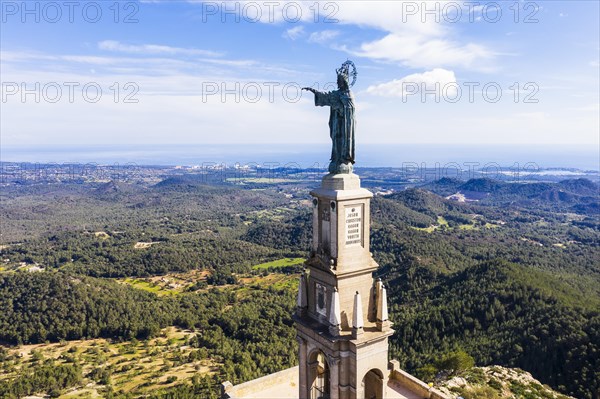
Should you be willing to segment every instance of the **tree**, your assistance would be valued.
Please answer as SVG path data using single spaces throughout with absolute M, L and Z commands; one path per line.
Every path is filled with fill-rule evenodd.
M 474 358 L 464 351 L 462 350 L 456 350 L 458 351 L 451 352 L 447 354 L 438 362 L 437 367 L 440 371 L 445 371 L 452 375 L 457 375 L 473 367 L 475 364 Z

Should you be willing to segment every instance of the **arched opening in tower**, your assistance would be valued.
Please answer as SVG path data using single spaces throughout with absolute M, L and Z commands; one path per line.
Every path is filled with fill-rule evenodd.
M 364 398 L 367 399 L 383 399 L 383 375 L 381 371 L 377 369 L 373 369 L 367 372 L 363 380 L 364 392 L 365 393 Z
M 330 372 L 326 357 L 324 353 L 320 351 L 317 351 L 311 356 L 310 367 L 310 376 L 312 381 L 310 399 L 330 399 Z

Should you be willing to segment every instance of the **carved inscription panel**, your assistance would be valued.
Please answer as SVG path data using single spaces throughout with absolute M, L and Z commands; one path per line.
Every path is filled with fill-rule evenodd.
M 362 203 L 361 205 L 351 206 L 347 206 L 345 209 L 345 246 L 351 246 L 362 245 L 363 217 L 363 208 Z

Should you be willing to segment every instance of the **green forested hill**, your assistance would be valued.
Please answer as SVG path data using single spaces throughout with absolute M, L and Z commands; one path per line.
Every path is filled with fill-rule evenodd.
M 532 209 L 536 208 L 556 212 L 564 212 L 569 211 L 593 217 L 597 217 L 600 210 L 598 199 L 600 194 L 600 187 L 595 183 L 585 178 L 566 180 L 556 183 L 549 183 L 537 182 L 531 183 L 503 182 L 485 178 L 472 179 L 466 182 L 454 179 L 443 178 L 437 181 L 423 185 L 424 188 L 445 197 L 457 193 L 463 193 L 472 198 L 476 199 L 486 205 L 507 206 L 521 206 Z
M 3 186 L 0 195 L 1 202 L 0 215 L 3 243 L 18 242 L 65 231 L 124 231 L 128 233 L 145 232 L 153 235 L 168 234 L 196 233 L 206 230 L 218 230 L 223 227 L 235 226 L 241 223 L 239 216 L 289 205 L 289 201 L 281 194 L 270 191 L 255 191 L 226 186 L 214 186 L 203 184 L 196 179 L 189 183 L 187 178 L 170 178 L 155 186 L 137 185 L 119 182 L 83 185 L 75 184 L 45 185 L 19 185 Z
M 294 311 L 294 290 L 286 288 L 264 290 L 252 287 L 244 296 L 240 290 L 212 290 L 160 298 L 155 295 L 107 280 L 72 275 L 59 272 L 33 273 L 19 272 L 0 275 L 0 342 L 15 344 L 103 337 L 117 340 L 145 339 L 156 336 L 162 327 L 173 326 L 196 330 L 197 335 L 189 344 L 196 348 L 203 348 L 198 356 L 209 357 L 220 364 L 219 372 L 199 381 L 198 395 L 214 398 L 218 391 L 218 383 L 227 380 L 237 383 L 290 367 L 296 363 L 297 357 L 293 344 L 295 335 L 290 314 Z M 0 379 L 0 397 L 10 399 L 52 390 L 60 391 L 81 381 L 81 365 L 72 359 L 59 368 L 42 365 L 33 367 L 31 375 L 11 380 Z M 15 361 L 5 361 L 6 354 L 0 345 L 0 371 L 9 372 Z M 108 376 L 118 369 L 107 369 Z M 191 357 L 180 361 L 194 361 Z
M 372 250 L 381 267 L 378 272 L 388 284 L 396 333 L 390 341 L 396 358 L 410 370 L 416 370 L 435 360 L 442 352 L 462 348 L 474 356 L 478 364 L 498 364 L 525 369 L 542 381 L 578 398 L 597 398 L 600 393 L 600 249 L 600 233 L 597 215 L 570 215 L 553 211 L 554 205 L 529 209 L 524 201 L 505 206 L 495 205 L 505 199 L 506 190 L 500 182 L 471 182 L 470 189 L 492 189 L 483 202 L 456 204 L 419 190 L 412 190 L 374 200 Z M 419 229 L 410 212 L 393 212 L 390 200 L 432 218 L 436 214 L 446 220 L 432 222 L 436 229 Z M 561 187 L 573 187 L 588 194 L 595 186 L 579 181 L 574 183 L 560 182 Z M 515 189 L 511 191 L 538 191 L 531 187 Z M 549 185 L 540 190 L 556 189 Z M 493 190 L 503 190 L 497 197 Z M 590 224 L 579 223 L 585 218 Z
M 539 282 L 538 277 L 545 277 L 538 272 L 524 272 L 521 267 L 502 261 L 489 261 L 450 275 L 425 274 L 409 269 L 399 270 L 388 283 L 396 332 L 391 341 L 394 354 L 408 369 L 416 370 L 435 360 L 441 352 L 462 348 L 472 355 L 480 365 L 498 364 L 525 369 L 542 381 L 579 398 L 591 397 L 600 387 L 598 379 L 600 340 L 600 316 L 597 299 L 589 307 L 569 306 L 551 292 L 556 281 Z M 566 287 L 558 287 L 564 296 Z
M 154 186 L 111 184 L 88 186 L 41 186 L 11 187 L 2 192 L 3 247 L 0 268 L 0 339 L 11 344 L 103 337 L 124 340 L 156 335 L 160 328 L 171 325 L 196 329 L 198 335 L 190 344 L 207 350 L 219 363 L 219 372 L 208 379 L 196 379 L 193 386 L 183 383 L 177 388 L 167 387 L 155 397 L 189 397 L 210 391 L 218 381 L 240 382 L 292 365 L 296 361 L 294 335 L 291 319 L 295 295 L 293 285 L 278 283 L 268 286 L 244 285 L 249 276 L 266 273 L 251 266 L 277 259 L 303 257 L 308 253 L 311 230 L 310 206 L 300 202 L 308 193 L 284 196 L 278 189 L 257 191 L 225 186 L 209 186 L 193 179 L 175 178 Z M 598 202 L 597 186 L 586 180 L 521 185 L 483 180 L 466 182 L 444 179 L 420 189 L 411 189 L 388 196 L 376 196 L 372 202 L 372 251 L 381 268 L 377 272 L 389 289 L 390 312 L 396 333 L 390 340 L 392 354 L 410 371 L 428 379 L 426 365 L 448 351 L 463 349 L 473 356 L 478 365 L 496 364 L 523 368 L 544 383 L 578 398 L 597 399 L 600 380 L 600 325 L 600 226 L 598 214 L 592 211 Z M 156 276 L 199 269 L 208 276 L 185 292 L 163 297 L 115 282 L 112 278 Z M 459 203 L 442 198 L 468 187 L 481 200 Z M 77 378 L 78 365 L 64 372 Z M 43 272 L 26 272 L 30 267 L 43 268 Z M 7 392 L 6 382 L 0 382 L 0 392 Z

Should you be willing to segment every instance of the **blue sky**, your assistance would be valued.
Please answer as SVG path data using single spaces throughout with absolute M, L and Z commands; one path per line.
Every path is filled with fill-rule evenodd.
M 472 2 L 346 1 L 332 2 L 268 1 L 212 2 L 190 1 L 84 1 L 72 6 L 62 2 L 28 2 L 24 11 L 22 3 L 2 0 L 1 55 L 2 104 L 0 125 L 2 146 L 159 145 L 273 143 L 328 143 L 327 109 L 314 107 L 310 92 L 297 97 L 298 86 L 319 86 L 335 81 L 335 69 L 349 57 L 357 65 L 358 79 L 353 89 L 357 103 L 357 142 L 370 144 L 401 143 L 544 145 L 578 144 L 599 147 L 599 3 L 595 1 L 540 1 Z M 96 103 L 90 99 L 98 87 L 103 95 Z M 81 92 L 86 84 L 92 95 Z M 222 14 L 224 5 L 232 11 Z M 31 92 L 23 97 L 22 88 Z

